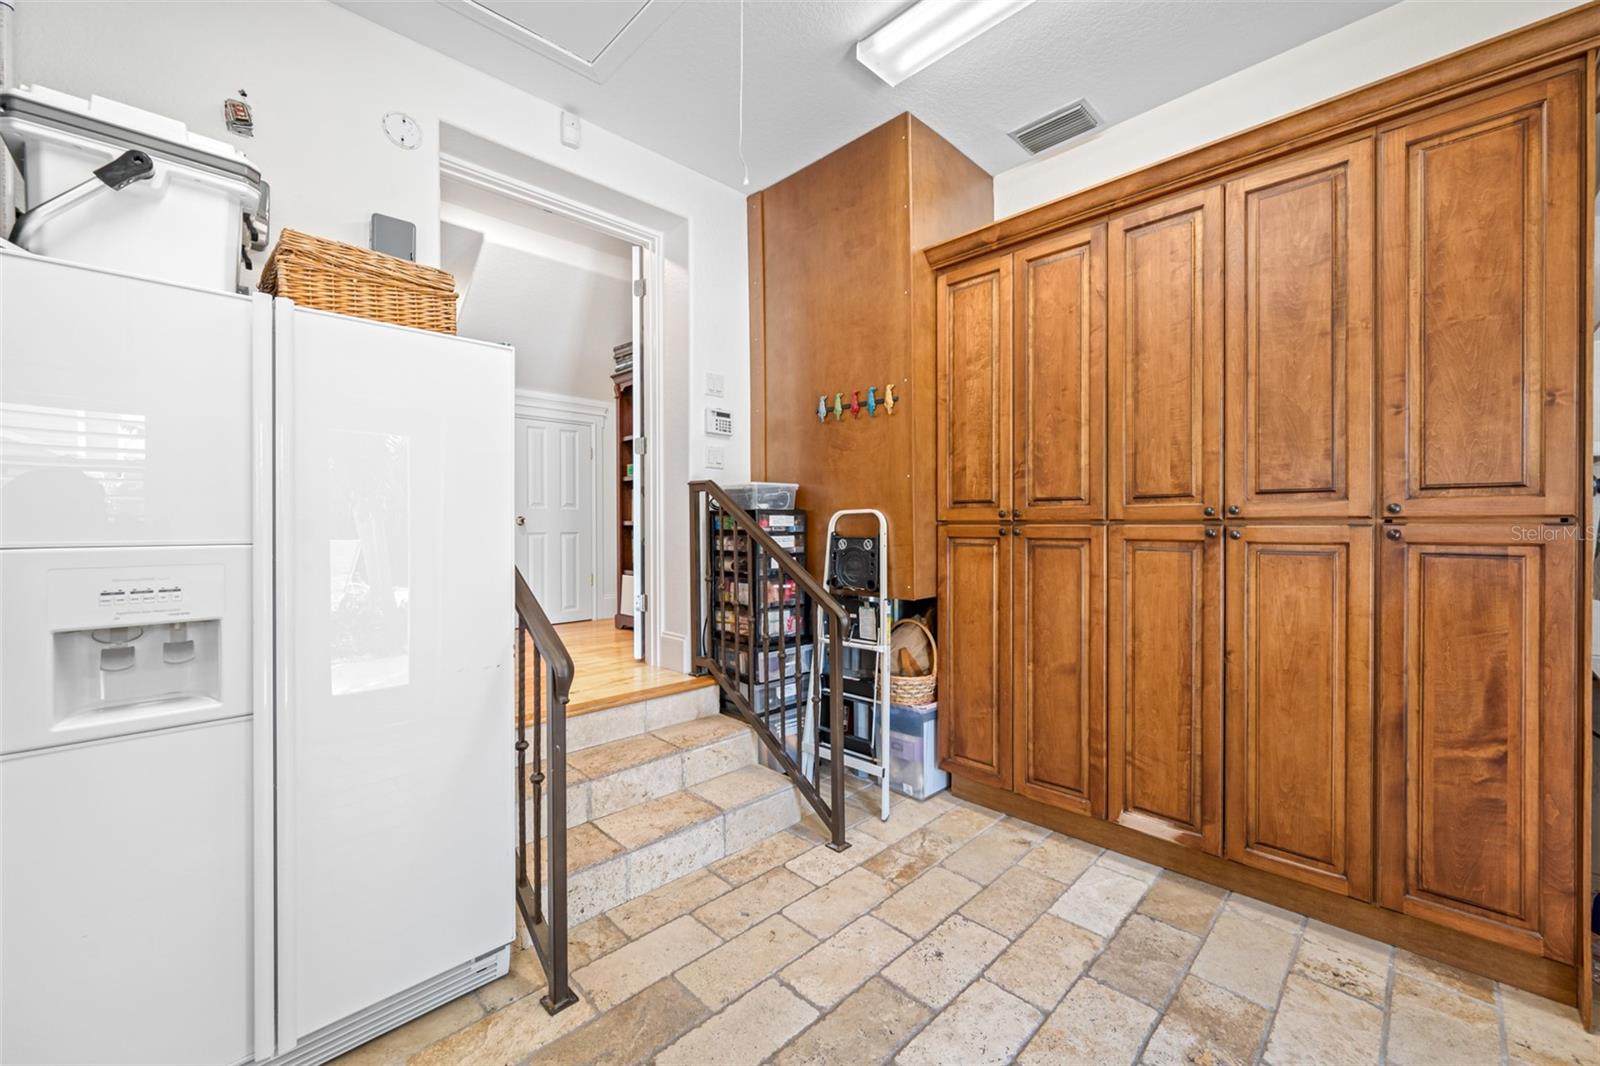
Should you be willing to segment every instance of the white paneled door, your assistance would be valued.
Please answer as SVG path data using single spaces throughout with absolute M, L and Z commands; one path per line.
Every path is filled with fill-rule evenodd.
M 553 624 L 596 618 L 596 562 L 599 552 L 600 530 L 597 493 L 597 452 L 594 425 L 542 417 L 517 416 L 517 470 L 518 562 L 531 588 Z

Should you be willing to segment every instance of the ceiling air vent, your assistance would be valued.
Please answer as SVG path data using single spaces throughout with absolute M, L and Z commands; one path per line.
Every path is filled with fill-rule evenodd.
M 1010 132 L 1010 136 L 1029 152 L 1036 155 L 1089 131 L 1098 126 L 1100 120 L 1085 100 L 1081 99 Z

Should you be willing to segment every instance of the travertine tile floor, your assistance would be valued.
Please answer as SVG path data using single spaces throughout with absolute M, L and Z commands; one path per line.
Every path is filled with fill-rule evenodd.
M 510 975 L 358 1050 L 346 1063 L 483 1064 L 521 1063 L 802 1064 L 1149 1063 L 1394 1064 L 1600 1064 L 1600 1038 L 1582 1032 L 1572 1009 L 942 795 L 923 803 L 898 800 L 888 823 L 867 815 L 870 794 L 853 799 L 852 849 L 840 854 L 824 848 L 818 824 L 809 821 L 595 918 L 572 931 L 573 972 L 581 1002 L 552 1018 L 538 1004 L 543 975 L 532 952 L 517 952 Z

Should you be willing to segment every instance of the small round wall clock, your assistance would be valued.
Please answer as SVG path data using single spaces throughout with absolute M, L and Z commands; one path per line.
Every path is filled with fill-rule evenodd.
M 421 141 L 421 130 L 417 121 L 410 116 L 400 112 L 391 112 L 384 115 L 382 122 L 385 133 L 392 142 L 403 149 L 412 150 L 418 147 Z

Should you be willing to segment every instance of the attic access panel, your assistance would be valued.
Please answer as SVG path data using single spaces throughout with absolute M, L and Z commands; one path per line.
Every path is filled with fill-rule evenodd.
M 669 17 L 682 0 L 612 0 L 603 4 L 575 0 L 437 0 L 441 4 L 540 55 L 598 82 L 604 82 L 644 40 Z

